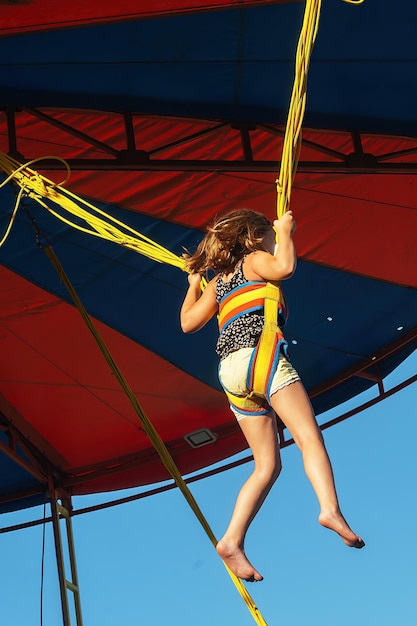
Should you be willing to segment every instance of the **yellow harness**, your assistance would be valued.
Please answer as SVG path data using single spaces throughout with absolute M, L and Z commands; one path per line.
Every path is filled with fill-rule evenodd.
M 257 281 L 250 281 L 235 288 L 220 300 L 219 307 L 219 313 L 218 320 L 220 333 L 233 321 L 246 313 L 264 309 L 264 326 L 258 344 L 253 350 L 248 371 L 247 388 L 251 391 L 245 396 L 236 396 L 224 387 L 224 390 L 230 402 L 237 411 L 245 415 L 259 415 L 270 412 L 269 399 L 270 388 L 282 345 L 287 346 L 284 336 L 278 324 L 278 315 L 280 311 L 287 318 L 287 309 L 282 290 L 274 284 Z

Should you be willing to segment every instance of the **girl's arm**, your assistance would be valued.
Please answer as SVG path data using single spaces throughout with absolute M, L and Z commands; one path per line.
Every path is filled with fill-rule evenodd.
M 246 261 L 245 268 L 250 269 L 263 280 L 270 281 L 278 281 L 290 278 L 295 271 L 297 261 L 295 248 L 292 235 L 295 230 L 296 225 L 291 211 L 287 211 L 281 219 L 274 221 L 274 227 L 278 234 L 278 246 L 270 253 L 259 250 L 249 256 Z
M 188 275 L 189 287 L 182 306 L 180 315 L 181 327 L 184 333 L 192 333 L 201 329 L 218 311 L 218 305 L 216 300 L 215 289 L 217 277 L 210 281 L 202 294 L 200 286 L 201 276 L 196 273 Z

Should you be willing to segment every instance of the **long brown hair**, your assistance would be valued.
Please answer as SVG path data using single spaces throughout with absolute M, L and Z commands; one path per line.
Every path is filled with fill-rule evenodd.
M 208 226 L 206 235 L 192 255 L 184 254 L 188 271 L 201 273 L 211 269 L 217 272 L 230 272 L 234 270 L 237 263 L 249 253 L 259 249 L 263 249 L 263 238 L 271 228 L 271 223 L 263 214 L 247 209 L 233 211 L 217 219 L 212 226 Z

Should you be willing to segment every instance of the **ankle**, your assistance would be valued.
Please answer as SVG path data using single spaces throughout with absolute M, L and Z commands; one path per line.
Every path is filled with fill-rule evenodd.
M 234 549 L 237 548 L 243 550 L 243 548 L 244 542 L 239 538 L 235 537 L 231 535 L 224 535 L 220 540 L 217 545 L 221 544 L 221 548 L 222 547 L 230 549 Z
M 320 512 L 319 517 L 337 517 L 342 515 L 339 505 L 337 503 L 335 504 L 331 504 L 327 506 L 323 507 L 322 507 Z

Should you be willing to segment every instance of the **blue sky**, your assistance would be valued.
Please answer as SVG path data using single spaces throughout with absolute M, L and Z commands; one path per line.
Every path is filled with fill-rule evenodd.
M 262 583 L 247 585 L 268 626 L 415 626 L 417 622 L 417 574 L 417 504 L 416 500 L 417 468 L 415 449 L 417 438 L 417 388 L 415 384 L 371 408 L 325 431 L 325 439 L 332 461 L 342 509 L 354 530 L 363 536 L 367 545 L 363 550 L 348 549 L 338 537 L 317 524 L 318 505 L 303 470 L 299 452 L 294 445 L 283 451 L 283 472 L 249 531 L 246 548 L 249 557 L 265 578 Z M 73 519 L 84 626 L 135 626 L 141 624 L 156 626 L 249 626 L 255 622 L 194 515 L 177 489 L 104 510 L 78 516 Z M 43 621 L 40 617 L 42 538 L 42 526 L 0 535 L 1 556 L 0 583 L 2 601 L 1 622 L 5 626 L 60 626 L 62 622 L 52 528 L 49 523 L 46 528 Z M 250 463 L 192 484 L 190 488 L 217 537 L 221 537 L 229 518 L 237 492 L 250 471 Z M 0 516 L 1 527 L 43 517 L 43 507 Z M 387 389 L 417 371 L 416 353 L 385 381 Z M 74 509 L 135 493 L 140 490 L 74 498 Z

